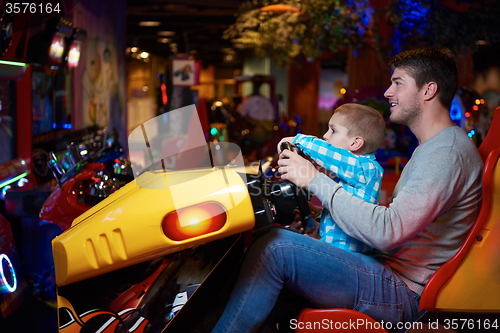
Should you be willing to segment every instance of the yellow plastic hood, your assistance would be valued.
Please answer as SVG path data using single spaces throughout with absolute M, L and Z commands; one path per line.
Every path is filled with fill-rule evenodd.
M 254 225 L 254 212 L 245 182 L 238 173 L 230 169 L 207 169 L 203 170 L 166 172 L 162 171 L 148 171 L 76 219 L 71 227 L 52 241 L 56 274 L 56 282 L 59 287 L 155 258 L 251 229 Z

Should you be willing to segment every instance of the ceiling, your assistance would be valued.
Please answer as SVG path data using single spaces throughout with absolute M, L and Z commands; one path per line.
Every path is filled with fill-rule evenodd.
M 238 9 L 245 0 L 127 0 L 127 42 L 129 47 L 137 47 L 142 51 L 167 58 L 177 45 L 177 52 L 192 55 L 201 60 L 203 65 L 213 64 L 217 66 L 239 66 L 241 59 L 236 54 L 231 42 L 222 38 L 224 30 L 235 22 Z M 156 26 L 141 26 L 139 22 L 156 21 L 160 24 Z M 161 31 L 168 31 L 175 32 L 174 36 L 162 36 L 157 33 Z

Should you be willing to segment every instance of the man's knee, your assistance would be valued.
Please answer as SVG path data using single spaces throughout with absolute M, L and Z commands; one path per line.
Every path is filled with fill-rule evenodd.
M 261 231 L 257 234 L 252 243 L 249 247 L 246 254 L 247 257 L 251 257 L 253 259 L 259 258 L 259 260 L 268 260 L 271 258 L 276 258 L 277 253 L 279 258 L 280 256 L 279 252 L 274 251 L 279 248 L 283 248 L 290 236 L 289 235 L 290 232 L 286 229 L 278 227 L 273 227 Z M 290 241 L 290 244 L 293 244 L 293 241 Z
M 273 226 L 259 231 L 255 236 L 251 246 L 254 247 L 258 247 L 262 249 L 278 244 L 286 244 L 287 240 L 290 244 L 294 244 L 293 238 L 297 235 L 303 237 L 303 235 L 301 235 L 296 231 L 277 226 Z

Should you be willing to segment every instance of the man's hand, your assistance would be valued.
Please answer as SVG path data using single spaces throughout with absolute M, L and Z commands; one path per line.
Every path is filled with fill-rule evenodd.
M 294 220 L 293 221 L 289 226 L 289 228 L 299 231 L 300 234 L 304 234 L 304 229 L 302 224 L 300 211 L 297 209 L 296 208 L 293 212 L 294 216 Z
M 289 228 L 299 231 L 300 234 L 304 234 L 309 237 L 317 239 L 320 239 L 319 234 L 319 224 L 316 220 L 315 222 L 314 220 L 315 226 L 314 230 L 311 231 L 306 234 L 305 234 L 303 226 L 301 219 L 301 216 L 299 210 L 295 209 L 297 210 L 294 210 L 294 221 L 290 224 Z
M 281 179 L 290 181 L 299 187 L 307 188 L 307 187 L 311 181 L 319 172 L 311 162 L 296 153 L 289 150 L 284 150 L 279 156 L 278 164 L 279 166 L 278 172 L 281 174 Z

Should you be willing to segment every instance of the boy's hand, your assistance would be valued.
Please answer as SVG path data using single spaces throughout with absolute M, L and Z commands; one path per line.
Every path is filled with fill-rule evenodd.
M 279 142 L 277 146 L 277 151 L 279 155 L 281 152 L 281 144 L 284 142 L 294 143 L 293 142 L 295 138 L 294 136 L 290 137 L 285 137 Z
M 281 179 L 289 181 L 300 187 L 307 188 L 310 182 L 319 172 L 310 161 L 302 157 L 295 152 L 285 149 L 279 156 L 278 164 L 279 166 L 278 172 L 281 174 Z

